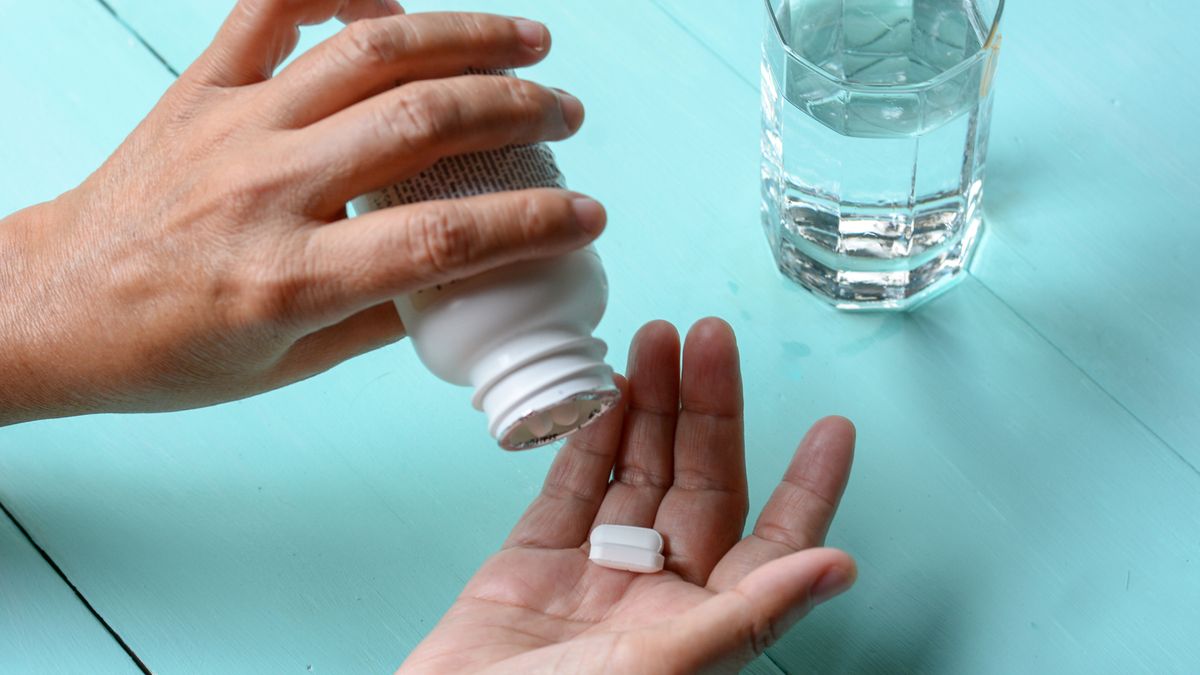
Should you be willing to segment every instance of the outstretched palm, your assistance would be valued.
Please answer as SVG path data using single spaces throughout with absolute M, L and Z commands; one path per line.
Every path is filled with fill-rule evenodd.
M 784 478 L 759 517 L 753 534 L 742 538 L 748 505 L 742 431 L 742 401 L 737 349 L 732 332 L 723 322 L 709 319 L 698 323 L 688 336 L 680 378 L 679 337 L 671 325 L 657 321 L 641 329 L 631 350 L 629 381 L 621 381 L 626 405 L 573 437 L 553 464 L 542 492 L 520 520 L 502 550 L 486 562 L 442 621 L 402 666 L 401 672 L 452 671 L 687 672 L 705 668 L 736 668 L 750 660 L 817 603 L 847 588 L 854 578 L 854 563 L 844 552 L 820 548 L 848 476 L 854 437 L 853 427 L 840 417 L 821 420 L 806 436 Z M 588 562 L 586 539 L 592 527 L 603 522 L 656 528 L 666 540 L 666 570 L 656 574 L 637 574 L 603 568 Z

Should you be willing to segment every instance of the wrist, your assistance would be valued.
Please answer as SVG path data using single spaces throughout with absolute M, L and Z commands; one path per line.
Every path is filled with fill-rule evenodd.
M 53 272 L 48 274 L 38 262 L 46 240 L 57 228 L 61 204 L 56 200 L 31 206 L 0 220 L 0 297 L 5 299 L 0 305 L 0 426 L 69 415 L 72 410 L 72 397 L 65 383 L 57 382 L 56 371 L 50 364 L 63 361 L 51 336 L 47 335 L 49 322 L 44 319 L 46 313 L 37 296 L 53 285 Z

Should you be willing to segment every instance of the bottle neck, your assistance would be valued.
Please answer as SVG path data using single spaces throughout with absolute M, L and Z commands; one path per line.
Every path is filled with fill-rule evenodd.
M 472 383 L 477 387 L 473 403 L 487 414 L 490 431 L 506 449 L 523 449 L 545 444 L 565 436 L 587 425 L 619 400 L 619 390 L 615 387 L 612 370 L 603 360 L 608 347 L 597 338 L 574 335 L 541 333 L 523 336 L 481 361 L 472 374 Z

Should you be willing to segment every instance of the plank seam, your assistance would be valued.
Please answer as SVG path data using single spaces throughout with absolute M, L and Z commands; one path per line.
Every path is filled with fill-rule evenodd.
M 1195 465 L 1183 454 L 1161 436 L 1104 386 L 1083 367 L 1018 311 L 1002 297 L 992 289 L 979 277 L 967 271 L 971 277 L 990 295 L 1007 309 L 1040 339 L 1048 345 L 1110 400 L 1126 413 L 1142 428 L 1166 448 L 1196 475 L 1200 477 L 1200 469 Z
M 761 656 L 765 662 L 769 664 L 778 673 L 782 675 L 787 675 L 788 671 L 781 666 L 771 655 L 768 650 L 764 650 Z
M 179 73 L 143 36 L 120 16 L 107 0 L 96 0 L 118 23 L 127 32 L 133 37 L 175 78 L 179 78 Z
M 104 629 L 117 643 L 143 674 L 152 675 L 152 672 L 140 658 L 113 628 L 99 613 L 47 552 L 31 535 L 28 531 L 3 502 L 0 502 L 0 510 L 13 524 L 25 539 L 51 568 L 54 572 L 71 590 L 87 610 Z
M 738 79 L 757 91 L 759 84 L 748 79 L 718 51 L 697 35 L 685 24 L 681 21 L 667 8 L 661 4 L 661 0 L 652 0 L 652 4 L 674 24 L 712 55 Z

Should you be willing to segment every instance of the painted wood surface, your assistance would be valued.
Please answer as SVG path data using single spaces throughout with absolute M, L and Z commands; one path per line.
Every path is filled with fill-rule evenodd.
M 0 215 L 55 196 L 89 174 L 136 123 L 170 81 L 140 45 L 130 43 L 128 36 L 95 1 L 34 3 L 0 0 L 0 161 Z M 0 673 L 138 673 L 134 662 L 7 516 L 0 511 Z M 0 478 L 0 504 L 7 504 L 5 486 L 20 477 L 5 475 Z M 0 439 L 0 455 L 21 451 L 19 447 Z
M 1194 225 L 1194 201 L 1200 193 L 1200 126 L 1195 123 L 1195 105 L 1200 99 L 1200 81 L 1186 66 L 1200 60 L 1200 41 L 1195 40 L 1193 27 L 1200 24 L 1200 4 L 1183 0 L 1165 0 L 1138 4 L 1069 2 L 1009 2 L 1002 25 L 1004 38 L 988 165 L 986 211 L 989 230 L 988 246 L 971 271 L 992 292 L 1192 466 L 1200 468 L 1200 299 L 1196 298 L 1195 257 L 1200 250 L 1200 229 Z M 655 0 L 755 91 L 758 86 L 763 0 L 717 1 Z
M 614 295 L 599 335 L 612 345 L 617 366 L 637 325 L 659 316 L 684 324 L 709 313 L 726 317 L 738 330 L 746 373 L 752 507 L 760 507 L 807 423 L 828 412 L 847 414 L 860 424 L 860 447 L 854 477 L 830 540 L 859 557 L 862 578 L 855 591 L 818 611 L 770 651 L 761 672 L 1188 672 L 1199 663 L 1200 476 L 1189 463 L 1196 397 L 1186 386 L 1197 330 L 1183 297 L 1182 257 L 1196 230 L 1175 232 L 1177 249 L 1129 239 L 1134 207 L 1184 197 L 1198 160 L 1184 152 L 1195 130 L 1177 130 L 1178 148 L 1162 140 L 1184 112 L 1131 101 L 1129 118 L 1086 103 L 1082 81 L 1102 82 L 1102 49 L 1079 52 L 1076 34 L 1057 46 L 1032 6 L 1011 14 L 997 118 L 989 212 L 993 231 L 974 278 L 911 316 L 847 316 L 817 303 L 776 275 L 758 224 L 757 2 L 538 3 L 514 0 L 455 5 L 544 19 L 555 34 L 554 55 L 530 75 L 578 93 L 588 106 L 588 124 L 558 152 L 572 186 L 605 200 L 611 225 L 601 243 Z M 394 667 L 430 627 L 536 491 L 553 451 L 505 454 L 493 448 L 465 392 L 432 380 L 403 343 L 366 356 L 293 388 L 226 406 L 169 415 L 91 417 L 0 429 L 0 497 L 139 656 L 156 672 L 366 672 Z M 22 190 L 1 194 L 5 209 L 21 204 L 21 194 L 49 196 L 81 177 L 132 126 L 170 75 L 130 37 L 93 45 L 120 24 L 91 15 L 80 1 L 21 8 L 58 40 L 50 56 L 35 36 L 1 45 L 0 76 L 20 100 L 45 101 L 40 116 L 3 108 L 0 147 L 13 149 L 2 169 Z M 113 0 L 118 15 L 178 70 L 194 57 L 217 26 L 229 2 Z M 1148 38 L 1171 30 L 1161 3 L 1126 22 Z M 1119 251 L 1156 265 L 1148 278 L 1107 273 Z M 1135 39 L 1106 23 L 1107 10 L 1090 6 L 1078 16 L 1100 15 L 1091 34 L 1125 44 Z M 1114 129 L 1149 148 L 1122 159 L 1123 141 L 1064 132 Z M 1057 265 L 1044 251 L 1074 236 L 1088 253 Z M 1150 341 L 1154 349 L 1108 349 L 1084 333 Z M 68 134 L 59 157 L 40 148 L 28 128 L 49 139 Z M 9 73 L 23 62 L 37 62 L 41 77 Z M 1105 307 L 1099 330 L 1085 310 L 1089 302 Z M 1178 195 L 1155 182 L 1171 168 Z M 1079 228 L 1072 202 L 1101 237 Z M 1166 215 L 1144 231 L 1173 233 Z M 1048 106 L 1054 72 L 1067 82 Z M 1181 40 L 1164 41 L 1173 55 L 1192 49 Z
M 86 607 L 6 515 L 0 510 L 0 672 L 31 675 L 46 673 L 74 672 L 135 674 L 139 672 L 135 664 Z
M 16 673 L 32 675 L 43 673 L 110 673 L 137 674 L 138 668 L 74 593 L 4 513 L 0 511 L 0 673 Z

